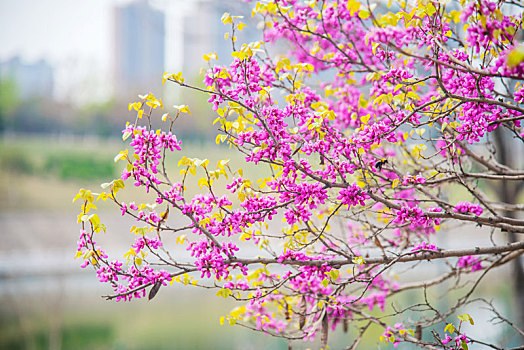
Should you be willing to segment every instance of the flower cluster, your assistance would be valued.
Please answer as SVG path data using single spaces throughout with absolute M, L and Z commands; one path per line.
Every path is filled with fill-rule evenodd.
M 127 285 L 120 284 L 114 289 L 117 294 L 115 300 L 117 301 L 121 300 L 128 301 L 134 298 L 138 298 L 145 297 L 145 289 L 139 287 L 149 285 L 153 285 L 158 282 L 165 286 L 171 281 L 172 277 L 167 271 L 161 270 L 155 270 L 149 266 L 137 267 L 131 265 L 122 278 L 122 279 L 127 281 Z
M 405 175 L 402 181 L 402 185 L 407 186 L 405 185 L 412 184 L 423 184 L 427 181 L 426 180 L 420 173 L 417 175 L 413 176 L 408 173 L 408 174 Z
M 471 268 L 471 271 L 474 272 L 480 270 L 482 270 L 481 260 L 476 257 L 472 256 L 468 255 L 470 256 L 464 256 L 458 259 L 457 266 L 459 268 L 465 268 L 463 269 Z
M 475 48 L 476 53 L 489 49 L 490 45 L 496 45 L 501 42 L 506 41 L 512 41 L 514 36 L 516 24 L 513 22 L 511 17 L 504 15 L 497 7 L 497 3 L 489 1 L 470 1 L 464 8 L 460 16 L 461 20 L 465 22 L 472 17 L 473 21 L 467 29 L 466 41 Z
M 424 240 L 422 243 L 417 243 L 411 251 L 416 253 L 426 251 L 433 251 L 438 252 L 439 250 L 435 245 L 426 243 Z
M 342 204 L 350 206 L 355 206 L 359 204 L 363 206 L 365 205 L 365 200 L 370 198 L 368 194 L 362 190 L 357 184 L 352 184 L 342 190 L 341 189 L 337 198 L 341 201 Z
M 131 176 L 135 179 L 135 186 L 140 186 L 144 185 L 147 189 L 152 184 L 159 184 L 161 183 L 157 176 L 158 172 L 158 167 L 162 158 L 162 154 L 165 148 L 171 151 L 177 150 L 181 151 L 180 143 L 174 134 L 164 132 L 160 130 L 157 131 L 149 130 L 145 127 L 139 127 L 129 124 L 122 133 L 132 135 L 132 139 L 130 145 L 133 147 L 136 158 L 131 164 L 133 165 L 132 170 L 124 170 L 122 173 L 122 179 L 125 180 Z
M 146 236 L 142 236 L 144 237 L 138 237 L 135 242 L 132 246 L 137 254 L 146 246 L 150 248 L 151 249 L 157 249 L 162 246 L 162 242 L 157 238 L 149 238 Z
M 392 223 L 403 225 L 409 223 L 409 227 L 412 229 L 423 228 L 427 228 L 439 224 L 439 219 L 433 219 L 426 215 L 420 207 L 416 206 L 404 206 L 395 211 L 395 217 Z
M 482 207 L 478 204 L 473 204 L 466 201 L 461 201 L 455 205 L 454 210 L 457 213 L 471 213 L 475 215 L 480 216 L 483 212 L 483 211 Z
M 442 343 L 446 345 L 447 344 L 453 341 L 455 342 L 455 346 L 450 348 L 452 350 L 461 350 L 465 349 L 463 344 L 465 343 L 466 344 L 470 342 L 469 340 L 465 334 L 461 334 L 453 338 L 451 336 L 447 335 L 446 335 L 445 339 L 442 340 Z
M 239 263 L 228 263 L 227 258 L 234 257 L 234 253 L 240 249 L 234 243 L 230 242 L 219 247 L 217 244 L 204 240 L 200 240 L 202 241 L 190 243 L 186 250 L 191 251 L 191 256 L 196 259 L 195 264 L 196 268 L 201 272 L 201 277 L 205 276 L 209 278 L 213 275 L 218 279 L 224 279 L 228 277 L 231 269 L 238 268 L 242 271 L 243 275 L 248 273 L 246 267 Z

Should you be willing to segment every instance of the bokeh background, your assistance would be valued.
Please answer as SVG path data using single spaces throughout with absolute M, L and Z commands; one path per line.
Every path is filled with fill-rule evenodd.
M 111 290 L 98 283 L 94 272 L 82 270 L 74 259 L 79 228 L 76 223 L 77 205 L 71 201 L 80 187 L 100 190 L 99 184 L 117 178 L 122 166 L 113 162 L 114 156 L 125 146 L 121 139 L 121 131 L 127 121 L 135 118 L 126 105 L 138 99 L 137 95 L 151 92 L 162 99 L 168 111 L 173 104 L 188 104 L 193 114 L 177 120 L 177 134 L 184 144 L 183 155 L 205 157 L 215 161 L 227 157 L 228 150 L 213 150 L 215 131 L 205 96 L 162 85 L 162 73 L 183 71 L 186 79 L 201 86 L 201 67 L 205 67 L 204 53 L 217 52 L 221 62 L 229 62 L 230 45 L 222 37 L 227 29 L 219 19 L 225 11 L 250 17 L 250 6 L 237 1 L 131 1 L 109 0 L 72 1 L 64 0 L 0 1 L 0 349 L 222 349 L 277 348 L 284 343 L 238 327 L 220 326 L 219 319 L 235 306 L 211 293 L 177 286 L 163 289 L 153 301 L 140 300 L 127 303 L 115 303 L 103 299 Z M 118 254 L 129 248 L 129 222 L 123 221 L 112 206 L 100 206 L 100 215 L 110 229 L 104 243 Z M 255 40 L 255 29 L 251 26 L 239 35 L 239 40 Z M 172 158 L 170 166 L 175 166 L 182 153 Z
M 111 293 L 108 287 L 98 283 L 94 272 L 80 269 L 80 262 L 74 260 L 79 227 L 76 223 L 77 205 L 72 205 L 72 198 L 81 187 L 97 190 L 100 184 L 118 177 L 121 165 L 113 163 L 113 157 L 125 146 L 121 139 L 121 131 L 126 121 L 135 117 L 127 108 L 128 103 L 137 100 L 137 95 L 151 92 L 162 98 L 167 109 L 174 104 L 189 104 L 192 114 L 177 120 L 176 132 L 183 143 L 183 152 L 170 159 L 169 167 L 175 169 L 181 155 L 211 159 L 211 163 L 226 158 L 240 168 L 243 158 L 225 148 L 217 148 L 214 142 L 216 131 L 212 125 L 213 116 L 204 96 L 161 84 L 163 73 L 183 71 L 187 81 L 201 86 L 201 68 L 206 65 L 201 55 L 216 51 L 220 63 L 229 63 L 231 47 L 223 34 L 230 29 L 221 23 L 220 17 L 226 11 L 236 15 L 244 15 L 248 28 L 239 34 L 239 42 L 260 40 L 260 35 L 250 17 L 250 4 L 234 1 L 195 0 L 149 1 L 101 0 L 80 1 L 58 0 L 0 0 L 0 349 L 287 349 L 287 342 L 239 327 L 219 326 L 219 318 L 229 312 L 234 304 L 216 296 L 213 292 L 179 286 L 163 288 L 153 301 L 137 300 L 127 303 L 106 301 L 101 296 Z M 123 254 L 130 241 L 129 223 L 121 218 L 118 210 L 109 205 L 100 207 L 99 214 L 108 227 L 108 233 L 101 239 L 109 251 Z M 482 289 L 497 297 L 498 306 L 511 311 L 511 291 L 508 283 L 485 284 Z M 351 334 L 335 333 L 329 342 L 336 349 L 352 343 Z M 504 330 L 480 330 L 486 337 L 513 338 Z M 464 230 L 473 243 L 479 241 L 478 231 Z M 314 343 L 295 343 L 294 348 L 319 347 Z M 475 321 L 488 320 L 489 314 L 475 313 Z M 443 292 L 439 302 L 448 306 L 450 296 Z M 497 278 L 507 278 L 509 271 L 502 271 Z M 377 333 L 370 346 L 377 347 Z M 432 265 L 431 272 L 440 269 Z

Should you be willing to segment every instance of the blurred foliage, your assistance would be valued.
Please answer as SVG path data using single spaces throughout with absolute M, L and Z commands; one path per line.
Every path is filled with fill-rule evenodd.
M 4 336 L 0 337 L 0 349 L 20 350 L 27 349 L 42 350 L 52 348 L 50 345 L 54 342 L 62 349 L 76 349 L 80 350 L 87 349 L 93 350 L 100 349 L 109 349 L 108 345 L 114 338 L 113 330 L 109 325 L 99 324 L 81 324 L 79 325 L 66 325 L 61 329 L 58 330 L 58 339 L 51 339 L 52 336 L 48 329 L 38 329 L 28 334 L 12 333 L 8 336 Z
M 116 100 L 112 98 L 105 101 L 93 103 L 83 106 L 77 111 L 77 122 L 73 131 L 74 133 L 83 134 L 81 133 L 96 135 L 105 138 L 112 136 L 119 136 L 123 127 L 123 122 L 120 121 L 125 119 L 124 113 L 126 110 L 124 105 L 118 104 Z
M 8 116 L 12 114 L 14 110 L 16 110 L 19 104 L 19 100 L 16 85 L 12 80 L 8 79 L 0 79 L 0 132 L 4 131 L 6 127 L 7 123 Z
M 48 158 L 43 169 L 46 173 L 50 173 L 64 180 L 75 179 L 82 179 L 89 180 L 113 178 L 116 172 L 114 163 L 111 159 L 103 160 L 90 155 L 83 154 L 77 153 L 79 154 L 63 154 L 53 155 Z
M 134 97 L 127 101 L 118 101 L 112 98 L 104 101 L 77 107 L 67 103 L 39 98 L 34 98 L 23 100 L 18 99 L 15 84 L 7 80 L 0 80 L 0 133 L 13 134 L 38 134 L 63 135 L 88 135 L 103 138 L 120 137 L 126 121 L 134 118 L 134 112 L 128 111 L 128 103 L 138 99 Z M 180 118 L 175 125 L 175 131 L 178 135 L 192 142 L 203 142 L 214 138 L 216 128 L 211 124 L 213 112 L 207 103 L 207 95 L 193 94 L 184 95 L 194 114 Z M 152 115 L 152 124 L 156 129 L 165 125 L 160 119 L 163 112 L 174 112 L 175 99 L 166 98 L 164 111 Z
M 32 174 L 34 171 L 35 165 L 22 151 L 18 150 L 18 152 L 0 152 L 0 167 L 5 170 L 15 173 L 20 174 Z
M 28 100 L 21 103 L 8 115 L 7 114 L 5 129 L 7 131 L 20 131 L 32 133 L 51 133 L 57 130 L 60 130 L 60 125 L 61 123 L 57 115 L 53 110 L 54 105 L 42 100 Z M 61 111 L 63 114 L 65 111 Z
M 124 162 L 113 163 L 114 156 L 125 148 L 129 148 L 129 144 L 116 137 L 105 138 L 64 135 L 8 134 L 0 138 L 0 195 L 0 210 L 15 211 L 29 208 L 39 211 L 70 210 L 72 199 L 78 188 L 87 184 L 92 188 L 97 188 L 103 182 L 109 182 L 119 175 L 125 164 Z M 214 170 L 219 160 L 230 159 L 229 165 L 235 170 L 242 166 L 244 156 L 238 152 L 234 152 L 225 145 L 217 146 L 208 142 L 194 142 L 199 139 L 190 141 L 188 137 L 182 135 L 182 151 L 169 154 L 166 163 L 167 171 L 177 175 L 171 177 L 171 181 L 180 181 L 178 162 L 183 156 L 192 158 L 205 154 Z M 122 200 L 127 201 L 138 200 L 142 202 L 155 201 L 146 192 L 129 185 L 127 190 L 122 195 Z M 258 178 L 270 175 L 267 167 L 257 166 L 244 167 L 245 175 Z M 199 192 L 198 177 L 187 178 L 188 197 Z M 224 177 L 215 183 L 224 189 L 217 192 L 218 196 L 225 193 Z M 74 168 L 80 160 L 91 165 L 89 169 Z M 114 169 L 109 176 L 110 166 Z
M 66 102 L 62 102 L 38 97 L 23 99 L 19 97 L 17 86 L 12 80 L 6 79 L 0 80 L 0 134 L 34 134 L 95 136 L 101 138 L 120 137 L 126 121 L 134 118 L 135 111 L 128 111 L 128 103 L 138 99 L 137 95 L 126 100 L 109 97 L 106 101 L 95 102 L 80 106 L 76 106 Z M 184 116 L 177 121 L 174 127 L 177 136 L 192 143 L 204 143 L 215 138 L 216 134 L 216 127 L 211 124 L 214 113 L 207 102 L 208 96 L 190 91 L 182 91 L 170 89 L 166 86 L 164 92 L 158 96 L 164 100 L 165 110 L 152 115 L 152 125 L 156 128 L 165 127 L 165 123 L 160 120 L 163 113 L 168 112 L 174 112 L 173 104 L 180 104 L 180 100 L 185 100 L 194 114 Z M 193 84 L 203 87 L 202 76 L 197 74 L 192 80 Z
M 97 292 L 90 288 L 80 292 L 73 283 L 65 287 L 67 295 L 61 295 L 59 291 L 48 290 L 37 297 L 18 290 L 16 295 L 12 294 L 8 297 L 0 293 L 0 350 L 35 349 L 90 349 L 94 350 L 103 349 L 129 349 L 138 350 L 161 349 L 214 349 L 218 350 L 239 349 L 283 350 L 288 348 L 286 341 L 261 334 L 254 334 L 246 329 L 228 326 L 219 326 L 218 317 L 233 307 L 234 303 L 216 303 L 216 297 L 199 292 L 190 292 L 184 287 L 162 289 L 157 299 L 150 303 L 115 303 L 94 299 Z
M 63 180 L 69 180 L 73 179 L 84 180 L 106 180 L 114 177 L 117 172 L 117 166 L 112 159 L 104 154 L 100 154 L 84 151 L 80 148 L 75 149 L 70 147 L 64 147 L 59 151 L 49 149 L 44 152 L 30 147 L 22 147 L 22 145 L 16 143 L 0 149 L 0 165 L 2 170 L 14 174 L 36 175 L 46 177 L 50 176 Z

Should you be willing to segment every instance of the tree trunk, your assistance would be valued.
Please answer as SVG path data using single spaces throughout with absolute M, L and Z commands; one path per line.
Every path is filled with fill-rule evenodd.
M 516 310 L 516 323 L 520 329 L 524 329 L 524 266 L 520 257 L 512 261 L 513 290 L 514 298 L 514 310 Z M 496 152 L 498 162 L 509 167 L 514 168 L 517 158 L 519 154 L 518 150 L 510 146 L 511 138 L 506 136 L 501 126 L 493 132 L 497 154 Z M 523 182 L 518 182 L 503 180 L 498 187 L 495 189 L 499 196 L 499 200 L 508 204 L 517 204 L 518 196 L 523 186 Z M 521 238 L 514 232 L 508 232 L 508 239 L 510 243 L 518 242 Z M 514 211 L 506 210 L 502 214 L 507 217 L 512 218 L 518 218 Z M 522 340 L 524 341 L 524 336 Z

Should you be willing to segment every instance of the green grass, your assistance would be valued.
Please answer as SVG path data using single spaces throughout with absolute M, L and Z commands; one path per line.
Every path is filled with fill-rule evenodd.
M 24 136 L 20 137 L 0 139 L 0 192 L 6 195 L 0 196 L 0 210 L 63 210 L 77 208 L 70 203 L 79 188 L 86 188 L 96 192 L 102 191 L 100 184 L 118 178 L 125 164 L 124 160 L 114 163 L 114 156 L 126 147 L 125 143 L 118 139 L 107 140 L 87 139 L 81 140 L 69 139 L 63 140 L 47 137 L 35 137 Z M 230 159 L 229 165 L 233 171 L 243 167 L 245 177 L 257 179 L 269 174 L 267 166 L 255 166 L 245 163 L 243 155 L 226 147 L 213 144 L 189 144 L 183 143 L 181 152 L 169 153 L 166 162 L 166 168 L 172 182 L 181 181 L 180 169 L 177 165 L 179 160 L 184 156 L 192 158 L 210 159 L 209 169 L 214 170 L 219 160 Z M 155 199 L 144 191 L 134 188 L 130 179 L 126 184 L 127 188 L 119 194 L 124 201 L 151 202 Z M 201 168 L 195 176 L 188 176 L 186 180 L 187 195 L 191 196 L 202 191 L 198 185 L 199 178 L 205 176 Z M 226 180 L 222 178 L 214 183 L 217 196 L 225 193 Z
M 22 335 L 15 332 L 11 337 L 4 337 L 0 338 L 0 348 L 13 350 L 24 349 L 46 350 L 50 348 L 50 344 L 54 342 L 61 344 L 61 349 L 74 349 L 83 350 L 108 349 L 107 345 L 113 341 L 114 337 L 114 330 L 109 326 L 102 324 L 87 324 L 69 325 L 63 325 L 61 329 L 57 330 L 56 339 L 52 339 L 53 336 L 48 329 L 42 328 L 32 333 Z
M 43 168 L 44 174 L 51 174 L 63 180 L 75 179 L 82 180 L 100 180 L 114 177 L 117 169 L 113 162 L 110 160 L 99 159 L 92 156 L 79 153 L 79 154 L 54 155 L 48 157 Z

